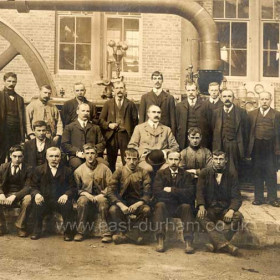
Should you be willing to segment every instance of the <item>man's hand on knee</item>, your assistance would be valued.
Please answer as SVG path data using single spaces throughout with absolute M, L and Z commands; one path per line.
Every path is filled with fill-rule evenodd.
M 224 215 L 224 220 L 223 218 L 224 222 L 229 223 L 231 222 L 234 214 L 234 210 L 233 209 L 229 209 L 227 213 Z
M 198 210 L 197 217 L 200 219 L 204 219 L 207 213 L 206 209 L 205 209 L 204 205 L 200 205 L 199 208 L 199 212 Z
M 129 214 L 135 213 L 138 208 L 144 204 L 144 203 L 143 201 L 139 201 L 129 206 L 128 210 Z
M 60 196 L 58 200 L 58 203 L 63 205 L 67 202 L 68 198 L 68 195 L 64 194 L 65 195 Z
M 0 205 L 5 205 L 6 203 L 5 204 L 6 200 L 6 196 L 4 194 L 0 194 Z
M 42 205 L 42 204 L 44 201 L 44 197 L 40 194 L 36 194 L 35 197 L 35 203 L 38 205 Z
M 16 196 L 14 195 L 10 195 L 12 196 L 7 197 L 5 203 L 7 205 L 11 205 L 14 201 L 16 198 Z

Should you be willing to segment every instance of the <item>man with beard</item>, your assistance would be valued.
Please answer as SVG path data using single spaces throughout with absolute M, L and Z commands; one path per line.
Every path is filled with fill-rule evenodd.
M 40 120 L 45 121 L 48 127 L 48 132 L 54 143 L 56 145 L 58 144 L 62 134 L 63 130 L 62 119 L 61 121 L 60 113 L 56 106 L 49 102 L 52 91 L 50 85 L 43 85 L 40 89 L 39 98 L 31 102 L 26 108 L 26 125 L 27 135 L 31 138 L 29 139 L 34 139 L 35 137 L 33 123 Z
M 239 229 L 243 216 L 238 210 L 241 206 L 242 203 L 238 179 L 236 173 L 226 168 L 227 160 L 226 154 L 221 151 L 217 150 L 213 152 L 213 166 L 203 169 L 200 173 L 198 180 L 196 196 L 197 204 L 199 210 L 197 216 L 198 220 L 202 227 L 209 235 L 211 242 L 206 244 L 207 249 L 212 252 L 222 250 L 236 256 L 238 248 L 231 244 L 231 240 L 234 234 Z
M 61 113 L 63 124 L 65 126 L 73 122 L 77 119 L 77 113 L 76 115 L 77 108 L 79 104 L 84 103 L 88 104 L 90 108 L 89 121 L 93 121 L 94 120 L 98 122 L 97 117 L 97 113 L 96 106 L 91 102 L 87 100 L 85 96 L 86 92 L 86 89 L 84 84 L 80 82 L 74 84 L 74 90 L 75 98 L 72 99 L 65 102 L 62 108 Z M 93 122 L 97 125 L 98 123 Z
M 163 75 L 160 71 L 156 71 L 151 74 L 151 79 L 154 85 L 152 91 L 144 94 L 141 98 L 139 109 L 139 124 L 146 122 L 148 120 L 147 111 L 150 106 L 153 105 L 160 107 L 161 111 L 161 123 L 166 126 L 170 127 L 173 134 L 175 136 L 176 128 L 175 102 L 174 97 L 169 93 L 162 89 L 163 79 Z
M 25 141 L 25 117 L 24 102 L 23 98 L 14 91 L 14 89 L 17 83 L 17 76 L 14 72 L 9 72 L 4 75 L 4 89 L 0 93 L 0 137 L 1 141 L 0 150 L 0 164 L 5 162 L 6 157 L 10 148 L 10 147 Z
M 109 123 L 107 128 L 104 132 L 106 143 L 107 156 L 110 168 L 112 172 L 114 172 L 117 158 L 118 154 L 118 150 L 120 150 L 121 157 L 123 165 L 125 164 L 124 156 L 124 152 L 128 144 L 133 132 L 135 127 L 138 123 L 138 115 L 136 106 L 133 102 L 126 98 L 126 90 L 125 83 L 121 81 L 115 81 L 113 85 L 114 98 L 107 101 L 106 102 L 103 107 L 100 115 L 100 119 L 104 122 Z
M 247 148 L 248 134 L 248 119 L 246 111 L 233 104 L 234 99 L 234 95 L 233 90 L 227 89 L 222 91 L 221 95 L 221 99 L 224 104 L 224 106 L 217 109 L 213 112 L 213 142 L 212 144 L 213 150 L 221 150 L 227 153 L 228 159 L 228 167 L 232 172 L 236 172 L 238 173 L 239 163 L 241 159 L 245 158 L 245 149 Z

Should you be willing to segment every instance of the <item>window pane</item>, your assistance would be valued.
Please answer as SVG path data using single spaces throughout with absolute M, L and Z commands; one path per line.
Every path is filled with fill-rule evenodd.
M 222 61 L 223 65 L 222 63 L 223 69 L 223 73 L 225 76 L 229 76 L 229 63 L 226 61 Z
M 263 76 L 266 77 L 278 77 L 279 70 L 279 61 L 278 52 L 274 51 L 264 51 L 263 58 Z
M 247 48 L 247 24 L 245 23 L 232 23 L 232 48 Z
M 77 43 L 91 43 L 91 18 L 90 18 L 80 17 L 82 18 L 77 18 L 76 23 L 76 32 L 77 40 L 76 38 Z
M 232 50 L 231 53 L 231 76 L 246 76 L 247 62 L 247 53 L 246 51 L 236 50 Z
M 74 45 L 66 44 L 60 44 L 59 61 L 59 69 L 72 70 L 74 70 Z
M 263 0 L 261 1 L 262 9 L 262 19 L 273 19 L 273 0 Z
M 76 70 L 91 70 L 91 46 L 89 45 L 78 45 L 77 43 L 76 50 Z
M 214 0 L 213 3 L 213 17 L 216 18 L 224 18 L 224 0 Z
M 266 49 L 278 49 L 277 44 L 278 42 L 279 44 L 279 24 L 277 23 L 264 23 L 263 30 L 263 48 Z
M 218 37 L 220 44 L 221 49 L 224 46 L 228 48 L 230 47 L 229 41 L 230 35 L 230 24 L 228 23 L 217 22 L 218 32 Z
M 75 37 L 75 18 L 73 17 L 61 17 L 60 20 L 60 42 L 70 42 L 74 43 Z
M 123 64 L 124 68 L 123 71 L 128 72 L 138 72 L 139 70 L 139 51 L 138 47 L 129 47 L 129 48 L 126 52 L 126 54 L 124 58 Z
M 238 0 L 238 18 L 248 18 L 249 16 L 249 0 Z
M 236 0 L 226 0 L 226 18 L 236 18 Z

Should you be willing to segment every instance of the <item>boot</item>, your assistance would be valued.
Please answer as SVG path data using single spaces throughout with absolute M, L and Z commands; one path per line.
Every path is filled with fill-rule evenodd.
M 194 252 L 193 244 L 192 240 L 186 240 L 185 243 L 185 253 L 188 254 L 193 254 Z
M 235 246 L 231 244 L 229 244 L 223 248 L 223 252 L 224 251 L 232 255 L 233 256 L 237 256 L 238 252 L 238 247 Z
M 164 238 L 162 234 L 159 234 L 157 237 L 157 243 L 158 243 L 156 247 L 156 251 L 159 252 L 163 252 L 165 251 Z

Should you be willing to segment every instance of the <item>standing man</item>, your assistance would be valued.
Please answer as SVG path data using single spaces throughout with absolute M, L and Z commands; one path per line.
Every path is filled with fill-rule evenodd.
M 14 72 L 9 72 L 4 75 L 4 89 L 0 93 L 0 143 L 0 164 L 5 162 L 6 157 L 10 148 L 14 145 L 24 142 L 25 138 L 25 115 L 24 102 L 23 98 L 14 91 L 15 87 L 17 83 L 17 76 Z
M 194 249 L 192 245 L 193 240 L 194 218 L 193 214 L 195 201 L 195 187 L 193 183 L 192 176 L 184 171 L 179 165 L 181 158 L 179 152 L 168 152 L 167 157 L 167 161 L 168 167 L 157 172 L 154 182 L 153 191 L 154 198 L 156 202 L 154 213 L 154 221 L 157 232 L 156 236 L 158 243 L 155 251 L 162 252 L 166 251 L 164 242 L 166 234 L 165 230 L 166 228 L 166 222 L 169 217 L 173 217 L 180 218 L 182 221 L 184 230 L 185 252 L 188 254 L 194 253 Z
M 0 167 L 0 236 L 4 234 L 6 230 L 6 223 L 3 211 L 5 207 L 16 207 L 20 206 L 20 213 L 15 224 L 18 230 L 18 237 L 27 237 L 27 230 L 26 232 L 27 221 L 31 204 L 30 185 L 30 181 L 32 173 L 32 168 L 26 166 L 23 161 L 24 156 L 22 147 L 20 145 L 16 145 L 11 147 L 9 151 L 10 155 L 11 161 L 7 163 L 3 163 Z
M 199 210 L 197 216 L 202 227 L 209 235 L 211 243 L 206 244 L 208 250 L 212 251 L 217 250 L 223 250 L 233 255 L 237 255 L 238 248 L 231 244 L 231 239 L 238 229 L 244 216 L 238 211 L 242 203 L 238 180 L 237 175 L 226 168 L 227 160 L 227 155 L 223 152 L 217 150 L 213 152 L 213 166 L 203 169 L 200 174 L 198 179 L 196 200 L 197 198 L 197 205 Z
M 55 211 L 61 213 L 63 218 L 64 236 L 65 241 L 72 241 L 72 234 L 71 223 L 73 215 L 73 209 L 72 200 L 76 193 L 76 187 L 72 171 L 61 163 L 61 153 L 58 147 L 52 147 L 47 149 L 46 156 L 47 162 L 40 166 L 36 167 L 33 175 L 31 184 L 32 190 L 31 194 L 34 198 L 33 206 L 34 220 L 34 225 L 33 232 L 30 239 L 36 240 L 41 237 L 43 217 L 48 213 Z
M 88 104 L 90 108 L 89 119 L 89 121 L 94 121 L 92 120 L 96 119 L 97 113 L 96 106 L 91 102 L 87 100 L 85 96 L 86 92 L 86 89 L 84 84 L 80 82 L 78 82 L 74 84 L 74 90 L 75 98 L 72 99 L 65 102 L 63 106 L 61 111 L 61 115 L 64 127 L 69 124 L 73 122 L 77 119 L 77 115 L 76 113 L 78 105 L 84 103 Z
M 104 133 L 105 134 L 107 155 L 108 160 L 111 171 L 114 172 L 119 148 L 120 150 L 123 166 L 125 163 L 124 156 L 124 152 L 128 144 L 133 132 L 135 127 L 138 123 L 138 116 L 137 109 L 134 103 L 125 97 L 126 91 L 125 83 L 121 81 L 113 82 L 113 90 L 115 97 L 107 101 L 103 106 L 102 111 L 100 115 L 100 119 L 109 124 L 107 128 Z
M 32 139 L 36 138 L 35 137 L 33 124 L 37 121 L 42 120 L 46 122 L 48 127 L 48 131 L 50 134 L 54 144 L 57 145 L 61 137 L 63 131 L 63 127 L 61 118 L 60 113 L 56 106 L 49 102 L 52 91 L 50 85 L 43 85 L 40 89 L 39 98 L 31 102 L 26 108 L 26 125 L 27 135 Z
M 202 131 L 202 146 L 205 146 L 206 138 L 205 132 L 202 126 L 202 100 L 199 96 L 197 86 L 195 83 L 190 83 L 188 82 L 185 87 L 186 89 L 187 98 L 181 102 L 176 106 L 177 131 L 176 138 L 181 150 L 188 146 L 188 130 L 192 127 L 199 127 Z
M 264 203 L 264 183 L 266 184 L 267 190 L 267 198 L 269 204 L 275 207 L 280 207 L 280 204 L 277 200 L 277 181 L 276 177 L 277 167 L 277 159 L 280 155 L 280 113 L 270 107 L 272 100 L 271 92 L 261 92 L 259 95 L 260 108 L 250 112 L 249 114 L 250 132 L 248 155 L 252 157 L 255 189 L 255 199 L 253 202 L 254 205 L 260 205 Z
M 34 168 L 40 165 L 45 163 L 46 159 L 46 151 L 49 147 L 54 146 L 52 140 L 46 137 L 47 129 L 47 124 L 43 121 L 37 121 L 33 123 L 33 127 L 35 136 L 35 138 L 28 141 L 24 143 L 24 161 L 26 165 L 31 166 Z
M 95 145 L 97 150 L 98 155 L 101 157 L 105 148 L 105 141 L 102 134 L 100 129 L 98 125 L 93 124 L 88 121 L 90 113 L 90 107 L 87 103 L 82 103 L 78 105 L 76 113 L 78 117 L 77 120 L 71 123 L 65 127 L 62 137 L 62 141 L 61 146 L 62 150 L 69 156 L 69 163 L 70 167 L 74 170 L 78 167 L 84 162 L 83 145 L 87 143 L 91 143 Z M 106 160 L 100 159 L 104 162 Z
M 101 218 L 103 234 L 102 242 L 107 243 L 112 241 L 111 234 L 107 225 L 107 219 L 109 207 L 109 204 L 105 196 L 107 192 L 107 187 L 112 174 L 109 168 L 102 163 L 97 163 L 97 150 L 91 143 L 83 145 L 83 151 L 85 158 L 85 162 L 75 170 L 74 175 L 77 187 L 78 187 L 78 193 L 79 197 L 77 203 L 77 225 L 78 223 L 77 233 L 74 238 L 75 241 L 82 241 L 84 238 L 87 227 L 86 227 L 89 216 L 94 213 L 99 212 Z
M 239 164 L 240 160 L 245 157 L 245 150 L 247 146 L 248 134 L 248 119 L 246 111 L 240 108 L 233 104 L 234 98 L 234 94 L 232 90 L 226 88 L 221 94 L 221 99 L 225 106 L 219 108 L 214 111 L 213 116 L 213 142 L 212 144 L 213 150 L 221 150 L 227 153 L 228 159 L 228 168 L 233 172 L 238 172 Z
M 148 120 L 147 111 L 150 106 L 153 105 L 160 107 L 162 113 L 161 116 L 161 123 L 171 128 L 173 135 L 175 135 L 176 129 L 175 101 L 174 97 L 162 89 L 163 79 L 163 75 L 160 71 L 156 71 L 152 73 L 151 79 L 154 85 L 154 86 L 151 92 L 144 94 L 141 98 L 139 110 L 139 124 L 146 122 Z
M 161 108 L 155 105 L 151 105 L 148 109 L 147 113 L 148 119 L 145 123 L 140 124 L 136 126 L 132 136 L 129 143 L 128 147 L 138 150 L 140 158 L 139 166 L 147 171 L 152 172 L 153 168 L 149 163 L 145 161 L 146 156 L 153 150 L 162 150 L 164 154 L 165 158 L 168 151 L 179 151 L 179 147 L 173 134 L 170 128 L 160 123 L 161 115 Z

